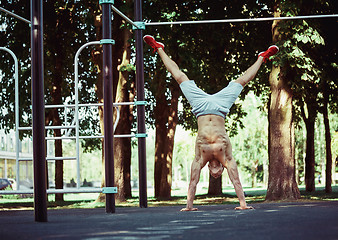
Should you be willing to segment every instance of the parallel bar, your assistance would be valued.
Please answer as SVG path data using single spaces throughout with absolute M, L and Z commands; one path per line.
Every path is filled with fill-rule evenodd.
M 48 130 L 53 129 L 75 129 L 75 126 L 69 126 L 71 125 L 67 126 L 47 126 L 44 128 Z
M 66 139 L 75 140 L 76 138 L 76 136 L 64 136 L 60 137 L 46 137 L 46 140 L 55 140 Z M 90 136 L 79 136 L 79 139 L 83 139 L 100 138 L 104 138 L 104 136 L 102 135 L 94 135 Z M 114 135 L 115 138 L 123 138 L 136 137 L 136 134 L 123 134 L 119 135 Z
M 29 24 L 30 24 L 32 23 L 28 20 L 16 14 L 5 9 L 1 7 L 0 6 L 0 11 L 2 11 L 16 18 L 25 22 Z
M 46 130 L 55 129 L 75 129 L 75 126 L 74 126 L 68 125 L 70 126 L 46 126 L 45 128 Z M 17 129 L 22 131 L 25 130 L 32 130 L 32 127 L 20 127 Z
M 78 158 L 74 157 L 47 157 L 46 159 L 47 161 L 62 160 L 75 160 Z
M 144 82 L 144 73 L 143 50 L 143 33 L 142 29 L 135 29 L 136 55 L 136 79 L 137 97 L 137 101 L 145 101 Z M 141 136 L 138 140 L 138 145 L 139 167 L 139 204 L 141 208 L 147 208 L 147 181 L 146 172 L 147 174 L 146 165 L 146 138 Z M 138 134 L 146 132 L 145 123 L 145 105 L 137 105 L 137 124 Z M 142 21 L 142 0 L 134 0 L 135 17 L 135 21 Z
M 78 158 L 74 157 L 47 157 L 46 159 L 47 161 L 62 160 L 75 160 Z M 34 159 L 32 158 L 18 158 L 18 161 L 31 161 Z
M 47 194 L 66 193 L 99 193 L 103 192 L 103 189 L 101 188 L 72 188 L 68 189 L 47 189 Z M 31 189 L 26 189 L 28 190 L 24 190 L 2 191 L 1 190 L 0 195 L 6 195 L 25 194 L 33 194 L 33 190 Z
M 45 105 L 46 110 L 48 108 L 75 108 L 77 104 L 66 104 L 64 105 L 60 104 L 58 105 Z M 103 106 L 103 103 L 86 103 L 84 104 L 78 104 L 77 106 L 80 107 L 92 107 Z M 132 105 L 137 105 L 137 102 L 122 102 L 118 103 L 113 103 L 114 108 L 115 107 L 119 106 Z
M 31 68 L 32 90 L 32 111 L 33 133 L 33 150 L 34 182 L 34 203 L 35 221 L 40 222 L 47 222 L 47 205 L 46 182 L 45 135 L 45 120 L 44 115 L 45 111 L 44 102 L 44 76 L 43 53 L 43 0 L 31 0 L 31 17 L 32 21 L 31 28 Z
M 61 136 L 59 137 L 47 137 L 44 139 L 49 140 L 64 140 L 68 139 L 73 140 L 71 139 L 76 140 L 76 136 Z
M 275 17 L 256 18 L 248 19 L 232 19 L 212 20 L 206 20 L 186 21 L 166 22 L 146 22 L 145 25 L 148 26 L 171 25 L 188 24 L 201 24 L 222 23 L 226 23 L 247 22 L 256 22 L 263 21 L 284 20 L 290 20 L 307 19 L 328 18 L 334 18 L 338 17 L 338 14 L 332 14 L 330 15 L 315 15 L 303 16 Z
M 112 44 L 103 44 L 103 70 L 104 102 L 104 141 L 104 148 L 105 170 L 105 187 L 114 187 L 114 157 L 113 144 L 114 140 L 113 133 L 113 84 L 112 65 L 113 67 L 112 58 Z M 102 39 L 112 39 L 112 24 L 111 3 L 102 3 Z M 106 213 L 115 213 L 115 201 L 114 194 L 108 193 L 106 196 Z

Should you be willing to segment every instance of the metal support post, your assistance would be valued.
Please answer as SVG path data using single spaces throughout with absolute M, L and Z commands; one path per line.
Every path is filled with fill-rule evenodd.
M 40 222 L 47 222 L 47 204 L 46 181 L 46 167 L 45 144 L 45 120 L 44 116 L 45 112 L 44 99 L 44 86 L 43 53 L 43 0 L 31 0 L 31 69 L 32 91 L 32 96 L 33 140 L 33 155 L 34 177 L 34 201 L 35 221 Z
M 103 74 L 104 96 L 104 147 L 105 169 L 105 187 L 107 188 L 114 187 L 114 159 L 113 144 L 114 140 L 113 133 L 113 86 L 112 63 L 112 44 L 103 44 Z M 111 28 L 112 24 L 111 3 L 110 2 L 106 3 L 102 3 L 102 17 L 103 39 L 112 39 L 112 30 Z M 115 213 L 115 199 L 113 193 L 106 193 L 106 213 Z
M 18 162 L 19 156 L 19 147 L 20 143 L 19 136 L 19 84 L 18 86 L 19 78 L 18 71 L 19 67 L 18 60 L 15 54 L 9 49 L 4 47 L 0 47 L 0 51 L 1 50 L 8 52 L 12 57 L 14 61 L 15 71 L 14 77 L 15 79 L 15 128 L 16 148 L 16 174 L 17 190 L 19 190 L 20 186 L 19 167 L 19 160 Z M 7 167 L 5 167 L 5 170 L 7 170 Z
M 146 161 L 146 136 L 138 137 L 138 145 L 139 167 L 139 204 L 141 208 L 147 208 L 147 194 Z M 143 50 L 143 34 L 142 29 L 139 28 L 135 30 L 136 48 L 136 75 L 137 101 L 145 101 L 144 90 L 144 73 Z M 146 132 L 145 123 L 145 105 L 137 105 L 137 124 L 138 134 L 142 134 Z M 142 0 L 134 0 L 135 17 L 135 21 L 142 21 Z

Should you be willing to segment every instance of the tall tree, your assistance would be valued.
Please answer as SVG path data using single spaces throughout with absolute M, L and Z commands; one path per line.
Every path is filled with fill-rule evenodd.
M 330 126 L 328 114 L 328 108 L 329 96 L 328 89 L 326 81 L 324 81 L 323 91 L 324 95 L 323 110 L 323 114 L 325 129 L 325 138 L 326 146 L 325 144 L 326 154 L 326 161 L 325 182 L 325 190 L 328 194 L 332 192 L 332 185 L 331 187 L 332 179 L 332 160 L 331 141 Z
M 300 194 L 295 177 L 295 161 L 294 154 L 295 150 L 294 145 L 294 128 L 292 118 L 292 91 L 288 82 L 293 73 L 288 65 L 286 63 L 285 65 L 273 66 L 269 79 L 271 90 L 269 113 L 269 176 L 266 200 L 300 199 Z M 275 20 L 272 25 L 273 42 L 275 43 L 283 38 L 283 33 L 279 32 L 280 20 Z M 274 17 L 281 17 L 280 6 L 276 3 L 274 10 Z
M 328 194 L 332 192 L 332 161 L 331 134 L 329 115 L 337 113 L 337 108 L 338 98 L 336 93 L 338 84 L 336 76 L 338 72 L 337 63 L 337 53 L 336 34 L 331 30 L 337 28 L 337 21 L 330 19 L 324 19 L 317 22 L 316 26 L 320 35 L 324 40 L 324 44 L 316 47 L 317 52 L 312 55 L 319 69 L 323 69 L 320 78 L 320 82 L 319 86 L 322 97 L 320 111 L 323 115 L 325 128 L 325 140 L 326 158 L 325 181 L 325 190 Z M 322 14 L 329 14 L 336 13 L 338 5 L 336 1 L 326 1 L 326 4 L 316 5 L 315 9 Z
M 47 54 L 48 58 L 45 58 L 45 62 L 52 68 L 54 67 L 46 80 L 47 90 L 51 104 L 54 105 L 58 105 L 63 104 L 65 91 L 65 78 L 70 71 L 69 67 L 71 62 L 69 57 L 64 49 L 64 44 L 70 44 L 74 39 L 69 37 L 75 26 L 75 24 L 78 20 L 72 11 L 75 6 L 71 4 L 67 5 L 59 1 L 57 2 L 46 2 L 44 5 L 44 23 L 45 45 L 49 47 Z M 65 109 L 54 108 L 50 109 L 47 108 L 45 122 L 46 120 L 46 125 L 59 126 L 64 125 L 62 120 L 60 114 Z M 55 163 L 55 189 L 63 189 L 64 182 L 63 181 L 63 160 L 57 160 Z M 62 139 L 54 140 L 54 145 L 55 157 L 63 157 L 62 144 Z M 56 137 L 62 137 L 61 129 L 54 129 L 52 134 Z M 55 201 L 63 201 L 63 194 L 55 194 Z
M 130 62 L 131 60 L 131 47 L 132 31 L 126 26 L 127 24 L 124 20 L 120 19 L 120 25 L 125 26 L 117 33 L 116 44 L 117 65 L 118 75 L 118 83 L 116 87 L 116 98 L 115 102 L 133 102 L 135 95 L 134 72 L 135 68 L 131 66 Z M 131 163 L 131 138 L 114 138 L 115 178 L 115 182 L 119 189 L 117 196 L 118 201 L 125 201 L 125 199 L 131 197 L 130 169 Z M 131 133 L 133 117 L 133 106 L 124 106 L 120 108 L 120 118 L 115 134 L 126 134 Z M 127 0 L 129 1 L 124 1 L 124 4 L 119 7 L 126 10 L 123 13 L 130 17 L 133 9 L 133 1 Z M 117 24 L 114 25 L 118 28 Z
M 305 167 L 305 182 L 307 191 L 315 191 L 315 186 L 315 123 L 318 112 L 320 111 L 324 102 L 323 97 L 323 81 L 331 81 L 325 71 L 331 72 L 330 66 L 332 62 L 326 60 L 333 59 L 329 56 L 333 53 L 328 53 L 326 45 L 331 45 L 329 35 L 323 31 L 323 25 L 321 20 L 305 20 L 301 21 L 285 21 L 280 27 L 281 32 L 289 37 L 281 42 L 284 50 L 287 54 L 282 58 L 291 66 L 294 73 L 289 82 L 292 86 L 294 98 L 295 113 L 301 115 L 306 127 L 306 144 Z M 284 1 L 281 7 L 283 12 L 288 15 L 307 15 L 320 13 L 323 14 L 330 13 L 330 1 L 319 1 L 313 0 L 311 1 Z

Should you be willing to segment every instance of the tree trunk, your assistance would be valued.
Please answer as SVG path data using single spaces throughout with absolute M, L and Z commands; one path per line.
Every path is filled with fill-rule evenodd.
M 131 159 L 131 138 L 115 138 L 114 141 L 115 183 L 119 190 L 116 196 L 116 200 L 120 201 L 125 201 L 126 199 L 131 197 L 130 171 Z M 122 36 L 123 43 L 122 54 L 118 56 L 122 56 L 122 61 L 118 68 L 120 70 L 119 77 L 119 81 L 117 86 L 116 95 L 117 102 L 134 102 L 134 96 L 133 92 L 129 93 L 129 89 L 131 84 L 128 84 L 129 77 L 128 66 L 130 62 L 131 51 L 130 46 L 129 40 L 131 37 L 131 32 L 127 29 L 123 29 Z M 115 134 L 125 134 L 130 133 L 132 126 L 131 122 L 133 119 L 132 115 L 133 111 L 133 106 L 123 106 L 119 108 L 120 110 L 120 119 L 116 129 Z
M 315 118 L 310 117 L 310 111 L 313 111 L 308 108 L 309 113 L 309 117 L 307 121 L 305 121 L 306 125 L 307 132 L 306 139 L 306 147 L 305 168 L 305 179 L 306 191 L 311 192 L 315 191 L 315 152 L 314 141 L 315 129 L 314 131 L 315 123 Z
M 269 173 L 268 186 L 266 200 L 291 200 L 300 198 L 300 193 L 296 182 L 295 175 L 294 140 L 294 128 L 292 120 L 292 90 L 287 86 L 285 76 L 282 75 L 282 69 L 279 67 L 273 67 L 270 77 L 271 91 L 269 113 Z
M 318 91 L 317 87 L 313 83 L 312 87 L 310 84 L 310 89 L 308 93 L 305 97 L 304 100 L 306 104 L 307 112 L 307 117 L 305 111 L 305 106 L 301 106 L 301 114 L 306 126 L 306 145 L 305 168 L 305 179 L 306 191 L 310 192 L 315 191 L 315 143 L 314 145 L 315 139 L 315 123 L 318 109 L 317 98 Z
M 158 86 L 155 98 L 156 98 L 156 105 L 154 111 L 155 124 L 156 128 L 155 151 L 155 169 L 154 173 L 155 187 L 155 198 L 166 199 L 171 198 L 172 172 L 172 161 L 173 155 L 174 139 L 178 117 L 177 113 L 178 111 L 178 105 L 179 89 L 177 85 L 174 85 L 170 88 L 171 92 L 171 96 L 170 103 L 167 102 L 165 93 L 166 89 L 165 71 L 158 71 L 154 77 Z
M 52 88 L 51 92 L 52 100 L 52 104 L 55 105 L 62 104 L 62 83 L 63 81 L 62 70 L 64 67 L 64 53 L 63 48 L 61 45 L 62 41 L 60 39 L 62 38 L 60 33 L 57 32 L 62 30 L 58 28 L 57 29 L 56 39 L 52 40 L 55 45 L 55 49 L 56 53 L 54 59 L 54 66 L 55 66 L 52 79 Z M 63 160 L 55 160 L 55 189 L 63 189 Z M 60 126 L 62 125 L 60 117 L 58 108 L 52 108 L 50 114 L 50 118 L 46 118 L 50 120 L 53 126 Z M 62 139 L 58 140 L 55 140 L 54 145 L 55 157 L 63 157 L 62 146 Z M 64 201 L 64 193 L 55 194 L 55 201 Z M 61 137 L 61 129 L 54 129 L 54 137 Z
M 251 171 L 251 179 L 252 177 L 251 187 L 253 188 L 257 186 L 257 175 L 256 177 L 257 173 L 259 160 L 256 160 L 252 162 Z M 256 158 L 256 155 L 258 154 L 254 154 L 254 158 Z
M 63 178 L 64 174 L 63 173 L 63 160 L 55 160 L 55 189 L 63 189 L 63 183 L 64 185 Z M 54 143 L 55 149 L 55 157 L 61 157 L 63 156 L 62 141 L 63 140 L 55 140 L 55 145 Z M 55 201 L 64 201 L 64 194 L 62 193 L 59 193 L 55 194 Z M 56 137 L 60 137 L 61 135 L 61 130 L 59 129 L 55 129 L 54 132 L 54 136 Z M 61 124 L 57 125 L 60 126 Z
M 222 193 L 222 177 L 216 178 L 218 179 L 214 178 L 209 172 L 209 180 L 208 195 L 214 196 L 221 195 Z
M 269 171 L 268 186 L 266 198 L 267 201 L 279 200 L 300 199 L 300 194 L 295 177 L 295 161 L 294 128 L 292 118 L 292 92 L 287 83 L 287 77 L 283 73 L 288 72 L 279 66 L 273 66 L 272 70 L 269 77 L 269 81 L 271 90 L 269 112 L 268 111 L 269 124 L 268 141 L 269 163 Z M 279 21 L 273 21 L 272 28 L 273 42 L 277 42 L 281 37 L 278 30 L 278 25 Z M 274 14 L 275 17 L 280 17 L 280 13 L 276 7 Z
M 328 115 L 328 107 L 329 95 L 326 82 L 324 79 L 324 85 L 323 92 L 324 98 L 323 115 L 325 128 L 325 132 L 326 152 L 326 156 L 325 183 L 325 192 L 328 193 L 332 193 L 332 185 L 331 187 L 332 179 L 332 160 L 331 141 L 331 137 L 329 120 Z

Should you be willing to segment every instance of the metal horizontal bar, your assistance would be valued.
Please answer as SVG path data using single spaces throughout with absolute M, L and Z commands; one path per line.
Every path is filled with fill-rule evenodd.
M 47 189 L 47 194 L 64 193 L 100 193 L 102 192 L 102 188 L 76 188 L 74 189 Z
M 94 107 L 103 106 L 103 103 L 89 103 L 87 104 L 80 104 L 77 106 L 82 107 Z M 75 105 L 74 106 L 75 108 Z
M 103 188 L 102 189 L 102 193 L 108 194 L 117 193 L 118 193 L 117 187 L 105 187 Z
M 125 134 L 123 135 L 114 135 L 115 138 L 125 138 L 134 137 L 137 135 L 135 134 Z
M 60 137 L 47 137 L 44 139 L 49 140 L 58 140 L 67 139 L 71 139 L 75 140 L 77 138 L 74 136 L 64 136 Z M 83 139 L 100 138 L 104 138 L 104 136 L 102 135 L 93 135 L 89 136 L 79 136 L 79 139 Z M 123 134 L 121 135 L 114 135 L 115 138 L 123 138 L 134 137 L 137 135 L 135 134 Z
M 113 10 L 114 11 L 128 22 L 134 26 L 134 27 L 138 28 L 137 24 L 136 24 L 130 19 L 115 7 L 112 5 L 111 6 Z
M 75 126 L 47 126 L 44 128 L 48 130 L 51 129 L 75 129 Z M 32 127 L 19 127 L 18 130 L 32 130 Z
M 76 139 L 76 137 L 74 136 L 63 136 L 59 137 L 45 137 L 46 140 L 61 140 L 72 139 Z
M 28 20 L 16 14 L 1 7 L 0 6 L 0 10 L 16 18 L 25 22 L 29 24 L 30 24 L 32 23 Z
M 113 103 L 114 108 L 115 106 L 130 105 L 135 105 L 136 102 L 122 102 L 118 103 Z
M 47 189 L 47 194 L 66 193 L 100 193 L 103 191 L 102 188 L 70 188 L 68 189 Z M 4 191 L 0 191 L 0 195 L 6 195 L 25 194 L 32 194 L 34 193 L 33 189 L 29 189 L 25 190 L 16 190 L 10 191 L 6 190 Z
M 60 160 L 76 160 L 76 157 L 47 157 L 46 159 L 47 161 Z M 28 158 L 19 158 L 18 161 L 32 161 L 33 159 L 33 157 L 28 157 L 30 158 L 26 157 Z
M 45 108 L 49 108 L 47 109 L 54 108 L 75 108 L 76 105 L 74 104 L 63 104 L 65 105 L 59 104 L 61 105 L 45 105 Z M 78 104 L 78 107 L 92 107 L 103 106 L 103 103 L 86 103 L 82 104 Z M 121 102 L 119 103 L 113 103 L 114 108 L 115 107 L 117 106 L 128 105 L 135 105 L 138 103 L 136 102 Z
M 46 126 L 45 129 L 75 129 L 75 126 L 74 126 L 68 125 L 70 126 Z
M 115 138 L 123 138 L 134 137 L 137 135 L 135 134 L 122 134 L 120 135 L 114 135 Z M 97 136 L 81 136 L 78 138 L 83 139 L 98 138 L 104 138 L 104 136 L 103 135 L 99 136 L 95 135 Z
M 77 106 L 82 107 L 90 107 L 99 106 L 103 106 L 103 103 L 90 103 L 86 104 L 80 104 Z M 113 103 L 114 108 L 115 107 L 117 106 L 128 105 L 135 105 L 135 102 L 122 102 L 118 103 Z M 75 108 L 75 105 L 74 106 Z
M 232 19 L 212 20 L 206 20 L 186 21 L 166 22 L 146 22 L 145 25 L 148 26 L 168 25 L 189 24 L 202 24 L 221 23 L 225 23 L 246 22 L 256 22 L 263 21 L 284 20 L 289 20 L 306 19 L 327 18 L 334 18 L 338 17 L 338 14 L 332 14 L 330 15 L 313 15 L 303 16 L 275 17 L 256 18 L 242 19 Z
M 46 110 L 47 109 L 54 108 L 69 108 L 73 106 L 75 104 L 60 104 L 56 105 L 45 105 Z
M 54 160 L 75 160 L 78 158 L 74 157 L 48 157 L 45 159 L 49 161 Z

